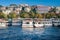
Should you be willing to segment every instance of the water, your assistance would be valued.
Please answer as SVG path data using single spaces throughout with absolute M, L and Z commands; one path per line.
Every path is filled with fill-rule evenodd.
M 60 40 L 60 28 L 55 27 L 51 27 L 41 28 L 21 28 L 18 26 L 11 26 L 13 27 L 9 27 L 4 29 L 0 29 L 0 40 Z

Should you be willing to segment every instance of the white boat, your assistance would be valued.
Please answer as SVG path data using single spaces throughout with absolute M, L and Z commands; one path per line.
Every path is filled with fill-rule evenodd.
M 43 22 L 44 26 L 49 26 L 47 27 L 52 26 L 52 20 L 50 19 L 45 19 L 41 22 Z
M 22 23 L 22 27 L 25 28 L 33 28 L 33 20 L 29 18 L 30 19 L 23 19 Z
M 41 27 L 42 28 L 44 26 L 42 22 L 41 24 L 40 20 L 39 22 L 37 21 L 36 23 L 36 20 L 34 24 L 36 28 Z
M 31 28 L 29 27 L 39 28 L 39 27 L 43 28 L 44 26 L 47 27 L 52 26 L 52 20 L 50 19 L 32 19 L 28 18 L 30 19 L 23 19 L 22 26 L 22 27 L 26 27 Z
M 5 22 L 8 22 L 2 19 L 0 19 L 0 28 L 1 28 L 5 27 L 3 28 L 7 27 L 8 24 Z
M 60 19 L 52 19 L 53 21 L 53 26 L 59 26 L 60 24 Z
M 7 26 L 6 23 L 0 23 L 0 27 L 6 27 Z

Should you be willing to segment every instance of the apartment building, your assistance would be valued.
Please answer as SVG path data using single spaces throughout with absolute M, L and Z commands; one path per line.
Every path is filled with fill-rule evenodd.
M 48 11 L 49 11 L 51 7 L 47 6 L 42 6 L 38 5 L 36 9 L 37 12 L 40 13 L 48 13 Z

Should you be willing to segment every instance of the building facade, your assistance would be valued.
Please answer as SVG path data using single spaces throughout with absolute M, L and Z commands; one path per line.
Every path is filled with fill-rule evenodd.
M 48 11 L 49 11 L 51 7 L 45 6 L 39 6 L 41 5 L 37 6 L 36 10 L 38 14 L 39 13 L 48 13 Z

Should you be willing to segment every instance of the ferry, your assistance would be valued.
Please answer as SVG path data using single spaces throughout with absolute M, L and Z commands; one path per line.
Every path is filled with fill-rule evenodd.
M 49 26 L 47 27 L 52 26 L 52 19 L 42 19 L 42 22 L 46 28 L 47 26 Z
M 5 27 L 3 28 L 7 27 L 8 24 L 6 23 L 7 21 L 3 19 L 0 19 L 0 28 L 1 28 Z
M 53 26 L 57 26 L 60 27 L 60 19 L 52 19 Z
M 41 28 L 45 27 L 52 26 L 52 20 L 50 19 L 38 19 L 34 18 L 36 19 L 32 19 L 28 18 L 30 19 L 23 19 L 22 26 L 23 27 L 28 27 L 39 28 L 40 27 Z
M 33 20 L 30 18 L 26 18 L 22 20 L 22 28 L 33 28 Z
M 12 23 L 13 27 L 15 25 L 21 25 L 21 20 L 19 19 L 12 19 Z
M 40 28 L 44 27 L 44 23 L 43 25 L 42 20 L 38 19 L 34 19 L 33 21 L 35 22 L 33 23 L 35 28 L 37 28 L 42 27 Z

